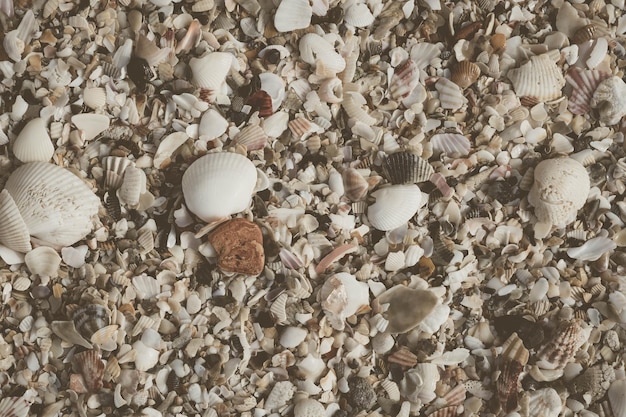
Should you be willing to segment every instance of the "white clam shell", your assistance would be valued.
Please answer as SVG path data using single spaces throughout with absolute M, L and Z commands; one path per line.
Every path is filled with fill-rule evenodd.
M 558 417 L 560 414 L 563 408 L 560 397 L 555 389 L 551 388 L 543 388 L 529 393 L 529 405 L 528 407 L 530 416 L 553 417 Z
M 457 110 L 467 103 L 467 100 L 464 96 L 463 91 L 457 84 L 446 78 L 441 77 L 435 85 L 435 87 L 439 93 L 439 99 L 441 103 L 441 107 L 445 109 Z
M 346 8 L 344 15 L 344 22 L 354 27 L 363 28 L 367 27 L 374 22 L 375 18 L 370 10 L 365 3 L 361 2 L 355 2 Z
M 272 73 L 267 72 L 259 74 L 259 78 L 261 85 L 261 89 L 269 94 L 272 100 L 272 110 L 275 112 L 279 108 L 283 101 L 286 95 L 285 84 L 284 80 L 279 76 Z
M 407 184 L 403 185 L 394 185 L 382 188 L 371 194 L 377 201 L 368 207 L 367 216 L 372 226 L 379 230 L 385 231 L 392 230 L 403 225 L 416 214 L 422 202 L 422 195 L 418 186 L 414 184 Z
M 274 27 L 280 32 L 289 32 L 294 30 L 307 28 L 310 24 L 313 12 L 309 0 L 282 0 L 277 9 L 274 16 Z
M 32 250 L 25 255 L 25 262 L 31 273 L 41 276 L 54 277 L 58 276 L 58 270 L 61 262 L 61 258 L 55 250 L 49 247 L 41 246 Z
M 227 120 L 215 109 L 208 109 L 203 115 L 199 127 L 199 135 L 201 140 L 212 140 L 220 136 L 226 132 L 229 124 Z
M 13 199 L 7 190 L 0 191 L 0 217 L 2 221 L 0 224 L 0 243 L 18 252 L 27 252 L 31 250 L 30 235 L 27 227 Z
M 626 395 L 623 394 L 626 392 L 626 380 L 617 380 L 612 383 L 608 391 L 608 397 L 611 408 L 615 417 L 626 417 Z
M 75 126 L 83 132 L 85 140 L 89 141 L 93 139 L 105 130 L 109 128 L 110 124 L 110 119 L 106 115 L 91 113 L 85 113 L 83 114 L 79 114 L 72 116 L 71 121 Z
M 534 56 L 526 63 L 518 68 L 509 70 L 507 77 L 512 81 L 517 97 L 532 97 L 540 101 L 545 101 L 555 99 L 561 96 L 561 90 L 565 84 L 565 80 L 559 68 L 548 53 L 543 55 Z
M 88 87 L 83 90 L 83 101 L 85 105 L 95 110 L 100 109 L 104 107 L 106 103 L 106 92 L 104 88 L 100 87 Z
M 52 246 L 70 246 L 91 232 L 93 225 L 93 219 L 97 216 L 100 200 L 83 181 L 70 172 L 55 165 L 42 162 L 32 162 L 24 165 L 16 169 L 7 181 L 5 188 L 11 195 L 31 235 Z
M 16 158 L 23 162 L 48 161 L 54 155 L 54 147 L 42 118 L 35 118 L 26 124 L 17 137 L 13 145 L 13 152 Z
M 122 185 L 125 171 L 130 165 L 134 166 L 134 163 L 128 158 L 116 156 L 108 156 L 103 158 L 102 163 L 104 170 L 104 184 L 107 189 L 117 190 Z
M 142 169 L 132 166 L 125 169 L 123 182 L 118 192 L 118 196 L 121 202 L 126 204 L 131 207 L 135 207 L 138 206 L 141 195 L 146 192 L 146 174 Z
M 189 63 L 192 71 L 194 84 L 198 87 L 214 91 L 220 91 L 223 84 L 232 66 L 235 65 L 235 58 L 232 54 L 225 52 L 212 52 L 201 58 L 192 58 Z
M 209 222 L 226 217 L 244 210 L 249 206 L 257 180 L 257 171 L 253 163 L 247 157 L 234 153 L 214 153 L 203 156 L 193 163 L 183 175 L 182 184 L 183 192 L 188 209 L 204 221 Z

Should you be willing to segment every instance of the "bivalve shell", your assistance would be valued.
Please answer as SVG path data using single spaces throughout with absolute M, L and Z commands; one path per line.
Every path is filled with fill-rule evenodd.
M 414 154 L 406 152 L 398 152 L 388 156 L 383 163 L 383 172 L 392 184 L 404 184 L 425 182 L 429 180 L 434 171 L 433 167 L 425 160 Z
M 227 52 L 212 52 L 201 58 L 192 58 L 189 63 L 192 71 L 194 84 L 198 87 L 209 90 L 213 92 L 219 92 L 224 83 L 225 79 L 234 63 L 235 59 L 233 55 Z
M 433 135 L 430 141 L 431 144 L 435 153 L 444 153 L 448 156 L 453 157 L 460 157 L 469 154 L 471 147 L 471 143 L 467 137 L 461 134 L 455 133 L 442 133 Z
M 5 417 L 27 417 L 29 413 L 30 405 L 25 399 L 17 397 L 7 397 L 0 400 L 0 416 Z
M 457 84 L 443 77 L 436 82 L 435 87 L 439 93 L 439 99 L 441 103 L 442 109 L 457 110 L 467 103 L 467 99 L 464 97 L 463 92 Z
M 101 359 L 98 351 L 94 350 L 88 350 L 77 354 L 74 356 L 76 359 L 86 387 L 89 392 L 98 392 L 103 386 L 103 378 L 105 366 Z
M 403 99 L 410 95 L 412 91 L 416 88 L 419 83 L 419 69 L 413 60 L 409 59 L 402 64 L 395 68 L 395 71 L 391 79 L 390 86 L 390 92 L 392 97 L 397 100 Z
M 89 339 L 98 331 L 106 327 L 110 324 L 110 318 L 111 312 L 104 306 L 97 304 L 91 304 L 78 309 L 73 313 L 72 318 L 75 328 L 81 335 L 87 339 Z
M 349 25 L 359 28 L 363 28 L 367 27 L 373 23 L 375 19 L 374 15 L 372 13 L 368 7 L 364 2 L 352 2 L 351 5 L 346 8 L 344 16 L 344 21 Z
M 42 118 L 35 118 L 28 122 L 21 131 L 13 144 L 13 152 L 16 158 L 25 163 L 30 162 L 41 161 L 45 162 L 50 160 L 54 153 L 54 147 Z
M 385 231 L 392 230 L 403 225 L 416 214 L 422 202 L 422 194 L 418 186 L 413 184 L 405 185 L 393 185 L 379 189 L 371 194 L 377 201 L 368 207 L 367 216 L 371 225 L 379 230 Z
M 529 416 L 536 417 L 558 417 L 560 414 L 563 408 L 560 397 L 555 389 L 551 388 L 543 388 L 529 393 L 529 407 L 528 405 Z
M 117 190 L 122 185 L 125 171 L 128 167 L 135 164 L 129 159 L 124 157 L 114 156 L 108 156 L 102 159 L 102 165 L 104 169 L 104 185 L 107 190 Z
M 221 152 L 206 155 L 193 162 L 183 175 L 182 182 L 183 193 L 188 209 L 204 221 L 211 222 L 245 210 L 250 203 L 257 179 L 257 171 L 253 163 L 246 157 L 238 154 Z
M 100 109 L 104 107 L 106 103 L 106 92 L 104 88 L 100 87 L 88 87 L 83 90 L 83 100 L 85 105 L 95 110 Z
M 54 277 L 58 276 L 58 270 L 61 262 L 61 258 L 55 250 L 49 247 L 41 246 L 32 250 L 25 255 L 25 263 L 32 274 L 49 277 Z
M 263 149 L 267 143 L 268 137 L 263 129 L 258 124 L 254 124 L 245 127 L 235 136 L 234 141 L 242 145 L 245 145 L 248 151 L 253 151 Z
M 574 66 L 566 75 L 566 80 L 572 87 L 572 92 L 569 98 L 568 109 L 574 114 L 587 114 L 590 110 L 590 104 L 595 91 L 601 82 L 610 77 L 610 74 L 601 71 L 593 70 L 582 70 Z
M 561 90 L 565 84 L 565 80 L 559 68 L 548 53 L 536 56 L 532 56 L 528 62 L 518 68 L 509 70 L 507 76 L 512 81 L 517 97 L 530 97 L 540 102 L 555 99 L 561 96 Z
M 623 394 L 626 392 L 626 380 L 622 379 L 623 380 L 617 380 L 612 383 L 608 391 L 608 397 L 611 408 L 613 412 L 614 417 L 626 417 L 626 395 Z
M 459 62 L 453 70 L 451 76 L 451 80 L 463 89 L 467 88 L 477 81 L 480 74 L 480 68 L 474 63 L 466 60 Z
M 229 125 L 228 121 L 215 109 L 209 109 L 204 113 L 200 122 L 199 129 L 199 135 L 201 139 L 208 140 L 212 140 L 220 136 L 225 133 Z
M 31 250 L 30 235 L 27 226 L 22 217 L 13 199 L 7 190 L 0 191 L 0 218 L 4 219 L 0 225 L 0 243 L 18 252 L 27 252 Z
M 313 11 L 309 1 L 307 0 L 282 0 L 277 9 L 274 16 L 274 27 L 280 32 L 288 32 L 306 28 L 310 25 Z

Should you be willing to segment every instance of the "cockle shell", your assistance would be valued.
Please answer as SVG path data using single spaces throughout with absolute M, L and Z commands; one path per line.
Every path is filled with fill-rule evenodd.
M 51 277 L 53 278 L 58 276 L 58 270 L 61 262 L 61 258 L 55 250 L 49 247 L 44 246 L 40 246 L 28 252 L 25 256 L 25 263 L 32 274 L 42 276 Z
M 388 156 L 383 163 L 383 172 L 392 184 L 404 184 L 425 182 L 429 180 L 434 171 L 433 167 L 425 160 L 414 154 L 406 152 L 398 152 Z
M 608 125 L 613 125 L 619 123 L 622 117 L 626 116 L 626 84 L 620 77 L 613 76 L 600 83 L 594 93 L 590 103 L 592 107 L 597 109 L 599 114 L 599 120 Z
M 253 151 L 263 149 L 267 143 L 268 137 L 263 129 L 258 124 L 254 124 L 245 127 L 235 136 L 234 141 L 242 145 L 245 145 L 248 151 Z
M 0 191 L 0 218 L 4 219 L 0 225 L 0 243 L 18 252 L 27 252 L 31 250 L 30 235 L 27 226 L 22 217 L 13 199 L 7 190 Z
M 104 306 L 97 304 L 91 304 L 77 309 L 72 315 L 72 320 L 77 331 L 88 340 L 91 339 L 92 335 L 101 329 L 107 327 L 110 323 L 111 312 Z
M 201 58 L 192 58 L 189 63 L 192 71 L 193 81 L 197 87 L 209 90 L 213 92 L 219 92 L 230 70 L 235 64 L 235 56 L 227 52 L 212 52 Z
M 282 32 L 287 32 L 307 28 L 310 24 L 313 12 L 309 0 L 282 0 L 277 9 L 274 16 L 274 25 L 277 31 Z
M 25 163 L 30 162 L 41 161 L 45 162 L 50 160 L 54 153 L 54 147 L 42 118 L 35 118 L 28 122 L 21 131 L 13 144 L 13 152 L 16 158 Z
M 200 218 L 209 223 L 246 209 L 250 203 L 257 180 L 257 172 L 255 167 L 249 159 L 239 154 L 222 152 L 205 155 L 192 163 L 183 176 L 182 181 L 183 193 L 188 209 Z
M 220 136 L 225 133 L 229 125 L 228 121 L 215 109 L 209 109 L 202 116 L 199 127 L 199 135 L 201 140 L 212 140 Z
M 538 362 L 537 363 L 540 368 L 550 370 L 560 370 L 573 360 L 578 349 L 588 340 L 590 329 L 585 329 L 578 320 L 572 320 L 574 321 L 562 323 L 559 327 L 554 337 L 540 349 L 537 355 Z
M 119 189 L 118 194 L 120 201 L 130 207 L 135 208 L 139 205 L 141 195 L 146 193 L 147 187 L 146 189 L 147 180 L 145 172 L 141 169 L 134 166 L 129 166 L 124 173 L 124 179 Z
M 585 203 L 590 189 L 589 174 L 582 164 L 571 158 L 558 158 L 541 161 L 534 169 L 534 182 L 527 199 L 535 208 L 535 213 L 540 222 L 562 227 L 570 223 L 576 218 L 577 212 Z
M 55 165 L 43 162 L 33 162 L 21 166 L 14 171 L 7 181 L 5 188 L 11 196 L 30 234 L 45 243 L 55 246 L 70 246 L 86 236 L 92 230 L 93 220 L 97 214 L 100 204 L 100 200 L 87 186 L 84 182 L 70 172 Z
M 7 397 L 0 400 L 0 417 L 27 417 L 29 413 L 30 405 L 25 399 L 17 397 Z
M 568 105 L 568 109 L 574 114 L 587 114 L 590 110 L 590 106 L 594 93 L 602 81 L 610 77 L 610 74 L 601 71 L 593 70 L 582 70 L 574 66 L 566 75 L 566 80 L 572 87 L 572 92 L 569 98 Z
M 412 91 L 416 88 L 419 83 L 419 69 L 415 63 L 410 59 L 408 59 L 402 64 L 395 68 L 394 74 L 391 79 L 389 91 L 392 97 L 397 100 L 403 99 L 410 95 Z
M 88 87 L 83 90 L 83 101 L 85 105 L 95 110 L 99 109 L 105 106 L 106 102 L 106 92 L 104 88 L 100 87 Z
M 416 214 L 422 203 L 422 194 L 418 186 L 413 184 L 407 184 L 403 185 L 392 185 L 380 189 L 371 194 L 377 201 L 368 207 L 367 216 L 369 221 L 372 226 L 379 230 L 385 231 L 392 230 L 403 225 Z
M 124 157 L 114 156 L 107 156 L 102 159 L 102 165 L 104 169 L 104 183 L 105 189 L 112 190 L 117 190 L 122 185 L 125 171 L 128 167 L 135 164 L 129 159 Z
M 460 87 L 464 89 L 472 85 L 477 80 L 480 75 L 480 68 L 475 63 L 465 60 L 457 64 L 453 70 L 450 79 Z
M 436 82 L 435 87 L 439 93 L 439 99 L 441 103 L 441 107 L 444 109 L 457 110 L 467 103 L 467 99 L 464 97 L 463 92 L 459 86 L 450 80 L 442 77 Z
M 528 413 L 529 417 L 558 417 L 560 414 L 563 408 L 560 397 L 555 389 L 551 388 L 543 388 L 529 393 Z
M 565 80 L 559 68 L 549 54 L 544 54 L 536 56 L 532 56 L 528 62 L 518 68 L 509 70 L 506 76 L 512 81 L 517 97 L 530 97 L 535 99 L 540 102 L 555 99 L 561 96 L 561 90 L 565 84 Z
M 375 18 L 365 2 L 356 1 L 354 2 L 346 2 L 350 5 L 346 9 L 344 15 L 344 22 L 349 25 L 359 28 L 364 28 L 370 25 L 374 22 Z
M 103 386 L 103 377 L 105 366 L 101 359 L 98 351 L 94 350 L 89 350 L 73 355 L 77 361 L 85 386 L 89 392 L 98 392 Z
M 387 310 L 383 315 L 390 321 L 386 331 L 392 333 L 405 333 L 416 327 L 433 310 L 437 304 L 438 298 L 432 291 L 412 289 L 401 285 L 397 285 L 386 291 L 377 298 L 377 302 L 381 304 L 390 304 Z

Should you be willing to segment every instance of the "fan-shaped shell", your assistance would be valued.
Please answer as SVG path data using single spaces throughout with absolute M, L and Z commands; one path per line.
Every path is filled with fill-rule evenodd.
M 626 395 L 623 394 L 626 392 L 626 380 L 617 380 L 612 383 L 608 391 L 608 397 L 611 408 L 615 417 L 626 417 Z
M 61 262 L 61 258 L 55 250 L 49 247 L 41 246 L 32 250 L 25 255 L 25 262 L 31 273 L 41 276 L 54 277 L 58 276 L 58 270 Z
M 30 405 L 25 399 L 17 397 L 7 397 L 0 400 L 0 417 L 25 417 L 29 414 Z
M 566 80 L 572 87 L 572 92 L 569 98 L 568 109 L 574 114 L 587 114 L 590 110 L 590 104 L 594 93 L 601 82 L 610 77 L 610 74 L 601 71 L 593 70 L 582 70 L 574 66 L 566 75 Z
M 442 77 L 436 82 L 435 87 L 439 93 L 439 99 L 441 103 L 441 107 L 445 109 L 457 110 L 467 103 L 467 99 L 464 97 L 463 92 L 458 85 L 448 79 Z
M 399 99 L 403 99 L 410 95 L 412 91 L 416 88 L 419 83 L 419 69 L 413 60 L 409 59 L 402 64 L 395 68 L 395 71 L 391 79 L 390 88 L 390 92 L 392 97 L 397 100 Z
M 451 80 L 464 90 L 466 88 L 475 83 L 480 75 L 480 68 L 474 63 L 466 60 L 459 62 L 453 70 L 451 76 Z
M 75 328 L 85 339 L 89 340 L 93 334 L 109 325 L 111 312 L 104 306 L 97 304 L 91 304 L 75 310 L 72 316 L 72 318 Z
M 529 394 L 529 404 L 528 409 L 530 417 L 558 417 L 562 410 L 562 405 L 560 397 L 555 389 L 551 388 L 543 388 L 530 393 Z
M 75 355 L 75 359 L 76 359 L 85 383 L 86 388 L 91 392 L 98 392 L 103 386 L 102 380 L 104 372 L 105 366 L 101 359 L 98 351 L 94 350 L 87 350 Z
M 565 84 L 565 80 L 559 68 L 548 53 L 531 57 L 529 61 L 518 68 L 509 70 L 507 77 L 512 81 L 517 97 L 531 97 L 540 102 L 555 99 L 561 96 L 561 90 Z
M 401 184 L 418 183 L 428 181 L 434 172 L 433 167 L 425 160 L 414 154 L 406 152 L 398 152 L 388 156 L 383 163 L 383 172 L 392 184 Z
M 345 23 L 358 28 L 364 28 L 370 25 L 374 22 L 375 18 L 371 11 L 364 2 L 354 2 L 345 10 L 344 19 Z
M 104 88 L 100 87 L 88 87 L 83 90 L 83 100 L 85 105 L 95 110 L 99 109 L 105 106 L 106 102 L 106 92 Z
M 212 52 L 201 58 L 192 58 L 189 63 L 192 71 L 193 81 L 196 86 L 201 88 L 213 91 L 219 91 L 233 64 L 234 56 L 227 52 Z
M 129 206 L 134 207 L 138 206 L 141 195 L 146 192 L 146 181 L 147 181 L 145 172 L 142 169 L 132 166 L 126 169 L 124 173 L 124 180 L 118 192 L 120 200 Z
M 97 215 L 100 204 L 100 200 L 88 187 L 84 182 L 70 172 L 55 165 L 42 162 L 32 162 L 17 168 L 9 178 L 5 188 L 11 195 L 31 235 L 49 244 L 57 246 L 70 246 L 91 232 L 93 225 L 93 218 Z
M 193 163 L 183 175 L 182 184 L 183 192 L 187 206 L 192 212 L 206 222 L 210 222 L 244 210 L 249 206 L 257 179 L 257 172 L 255 167 L 249 159 L 244 156 L 233 153 L 214 153 L 203 156 Z
M 0 217 L 2 221 L 0 224 L 0 243 L 18 252 L 27 252 L 31 250 L 30 235 L 27 227 L 13 199 L 7 190 L 0 191 Z
M 462 134 L 450 133 L 434 134 L 430 140 L 434 152 L 437 153 L 444 152 L 447 156 L 458 157 L 467 155 L 471 148 L 471 144 L 468 138 Z
M 392 230 L 403 225 L 417 213 L 422 201 L 421 191 L 417 185 L 412 184 L 408 185 L 394 185 L 382 188 L 373 193 L 372 196 L 376 198 L 376 202 L 368 207 L 367 216 L 371 225 L 379 230 L 385 231 Z
M 250 151 L 259 150 L 264 148 L 268 140 L 268 137 L 265 132 L 258 124 L 254 124 L 245 127 L 235 136 L 234 141 L 242 145 L 245 145 L 247 150 Z
M 282 0 L 277 9 L 274 16 L 274 27 L 280 32 L 287 32 L 299 29 L 307 28 L 310 24 L 312 16 L 312 8 L 308 0 Z
M 28 122 L 21 131 L 13 144 L 13 152 L 16 158 L 22 162 L 47 161 L 54 155 L 54 147 L 42 118 L 35 118 Z
M 128 167 L 135 164 L 129 159 L 124 157 L 114 156 L 108 156 L 103 158 L 102 163 L 104 171 L 104 185 L 107 190 L 117 190 L 122 185 L 125 171 Z

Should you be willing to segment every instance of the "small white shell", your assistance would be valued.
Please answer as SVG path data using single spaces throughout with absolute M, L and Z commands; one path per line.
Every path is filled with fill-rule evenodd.
M 367 27 L 373 23 L 375 18 L 374 16 L 366 4 L 362 2 L 354 2 L 345 10 L 344 17 L 344 21 L 349 25 L 359 28 L 363 28 Z
M 30 235 L 27 227 L 13 199 L 7 190 L 0 191 L 0 218 L 4 220 L 0 224 L 0 243 L 18 252 L 27 252 L 31 250 Z
M 193 162 L 183 175 L 182 182 L 183 193 L 188 209 L 206 222 L 210 222 L 244 210 L 249 206 L 257 180 L 257 172 L 253 163 L 246 157 L 238 154 L 221 152 L 206 155 Z
M 88 87 L 83 90 L 83 100 L 85 105 L 95 110 L 100 109 L 104 107 L 106 103 L 106 92 L 104 88 L 100 87 Z
M 586 261 L 594 261 L 600 258 L 604 254 L 613 250 L 617 247 L 617 243 L 612 239 L 605 237 L 595 237 L 585 242 L 582 246 L 568 249 L 567 252 L 568 256 L 575 259 Z
M 323 405 L 318 401 L 314 399 L 310 398 L 306 398 L 301 400 L 297 402 L 294 408 L 294 417 L 325 417 L 326 413 Z
M 272 412 L 281 408 L 285 406 L 291 399 L 296 391 L 296 387 L 292 383 L 288 381 L 278 381 L 274 386 L 270 392 L 265 402 L 265 410 Z
M 85 140 L 88 141 L 93 139 L 105 130 L 109 128 L 110 122 L 109 118 L 105 115 L 92 113 L 85 113 L 83 114 L 78 114 L 71 117 L 71 121 L 77 128 L 83 132 Z
M 557 391 L 552 388 L 543 388 L 529 393 L 529 416 L 534 417 L 558 417 L 560 414 L 563 407 Z
M 159 283 L 158 283 L 157 279 L 143 274 L 144 275 L 137 276 L 132 279 L 132 283 L 136 291 L 138 299 L 149 299 L 155 296 L 161 292 Z
M 277 9 L 274 16 L 274 25 L 277 31 L 282 32 L 289 32 L 295 30 L 307 28 L 310 24 L 313 12 L 309 0 L 282 0 Z
M 344 98 L 342 105 L 348 116 L 352 119 L 356 121 L 362 122 L 368 126 L 372 126 L 376 123 L 376 119 L 368 114 L 362 107 L 367 104 L 367 102 L 363 95 L 356 91 L 349 91 L 344 93 Z
M 209 109 L 203 114 L 199 127 L 199 135 L 200 139 L 209 141 L 221 136 L 221 135 L 225 133 L 229 125 L 228 121 L 215 109 Z
M 376 198 L 376 202 L 368 207 L 367 217 L 372 226 L 379 230 L 385 231 L 392 230 L 403 225 L 412 217 L 417 213 L 422 201 L 422 195 L 418 186 L 414 184 L 407 184 L 403 185 L 394 185 L 382 188 L 372 193 L 372 197 Z
M 411 48 L 410 57 L 420 69 L 425 69 L 435 58 L 439 57 L 443 48 L 443 43 L 433 44 L 424 42 L 416 44 Z
M 212 52 L 201 58 L 192 58 L 189 63 L 192 71 L 194 84 L 198 87 L 209 90 L 219 92 L 231 68 L 234 64 L 235 58 L 232 54 L 225 52 Z
M 32 274 L 55 278 L 58 274 L 58 269 L 61 262 L 61 258 L 55 250 L 49 247 L 41 246 L 32 250 L 25 255 L 25 263 Z
M 528 62 L 518 68 L 509 70 L 507 77 L 512 81 L 517 97 L 531 97 L 541 101 L 545 101 L 555 99 L 561 96 L 561 90 L 565 84 L 565 80 L 559 68 L 548 53 L 536 56 L 532 56 Z
M 21 131 L 13 144 L 13 152 L 16 158 L 22 162 L 49 161 L 54 153 L 54 147 L 46 128 L 43 118 L 35 118 L 28 122 Z
M 344 320 L 357 312 L 363 305 L 369 305 L 369 288 L 367 284 L 356 280 L 355 276 L 348 273 L 337 273 L 326 280 L 319 292 L 318 296 L 327 318 L 332 327 L 338 330 L 343 330 L 345 325 Z
M 268 137 L 263 129 L 257 124 L 253 124 L 245 127 L 235 136 L 234 141 L 242 145 L 245 145 L 248 151 L 252 151 L 259 150 L 264 148 L 268 141 Z
M 112 156 L 103 157 L 102 164 L 104 171 L 104 184 L 106 189 L 113 190 L 117 190 L 122 184 L 125 170 L 130 166 L 135 164 L 129 159 L 124 157 Z
M 457 110 L 467 103 L 467 99 L 463 96 L 463 90 L 456 84 L 450 80 L 442 77 L 436 82 L 435 87 L 439 93 L 439 99 L 441 103 L 441 107 L 445 109 Z
M 188 135 L 184 132 L 174 132 L 166 137 L 160 142 L 153 160 L 154 167 L 160 169 L 165 169 L 171 162 L 171 158 L 174 153 L 181 146 L 189 139 Z
M 142 169 L 131 166 L 126 169 L 124 173 L 124 180 L 118 192 L 118 196 L 121 202 L 131 207 L 136 207 L 139 203 L 140 196 L 146 192 L 146 174 Z

